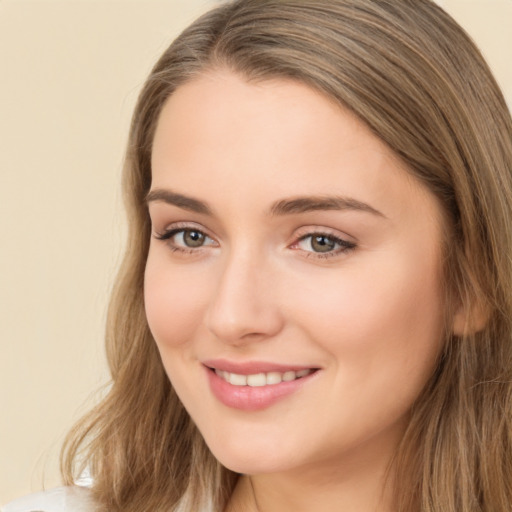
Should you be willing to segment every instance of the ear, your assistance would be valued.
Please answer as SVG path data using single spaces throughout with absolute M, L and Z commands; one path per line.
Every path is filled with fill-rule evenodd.
M 460 306 L 454 314 L 452 324 L 452 333 L 457 336 L 471 335 L 483 330 L 487 325 L 491 316 L 490 308 L 481 301 L 477 302 L 468 307 Z

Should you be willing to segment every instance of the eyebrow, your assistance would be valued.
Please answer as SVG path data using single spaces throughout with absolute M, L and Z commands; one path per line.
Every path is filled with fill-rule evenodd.
M 179 207 L 180 208 L 197 213 L 207 215 L 212 215 L 212 210 L 207 204 L 197 199 L 187 196 L 165 189 L 156 189 L 149 192 L 146 197 L 146 203 L 155 202 L 162 202 Z
M 295 214 L 315 211 L 338 210 L 352 210 L 370 213 L 384 218 L 386 216 L 368 204 L 355 199 L 339 196 L 308 196 L 277 201 L 271 208 L 271 213 L 278 216 L 282 215 Z
M 368 204 L 352 198 L 337 196 L 306 196 L 280 200 L 273 204 L 270 210 L 271 216 L 280 216 L 304 213 L 315 211 L 346 210 L 365 212 L 381 217 L 386 218 L 384 214 Z M 213 216 L 213 212 L 209 205 L 205 202 L 167 189 L 156 189 L 149 192 L 146 197 L 146 202 L 163 202 L 180 208 L 186 210 L 205 215 Z

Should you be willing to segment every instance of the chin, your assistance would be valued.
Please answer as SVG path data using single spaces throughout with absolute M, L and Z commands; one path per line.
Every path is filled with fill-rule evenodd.
M 284 471 L 289 468 L 292 457 L 283 453 L 278 453 L 270 448 L 262 449 L 258 446 L 251 446 L 250 439 L 248 439 L 244 447 L 236 446 L 219 446 L 217 445 L 211 446 L 207 443 L 210 450 L 214 456 L 223 466 L 232 471 L 237 473 L 250 475 L 274 473 Z
M 223 466 L 236 473 L 248 475 L 271 474 L 281 472 L 286 470 L 286 467 L 278 463 L 274 464 L 266 460 L 264 456 L 260 456 L 257 458 L 247 458 L 245 459 L 241 457 L 225 458 L 220 458 L 216 457 Z

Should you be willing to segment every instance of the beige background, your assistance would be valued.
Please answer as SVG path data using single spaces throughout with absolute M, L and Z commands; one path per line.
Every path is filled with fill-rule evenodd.
M 56 459 L 62 437 L 74 420 L 95 400 L 95 392 L 107 381 L 102 345 L 105 306 L 123 241 L 123 223 L 118 186 L 122 155 L 130 115 L 138 90 L 148 70 L 176 33 L 215 0 L 128 1 L 124 0 L 90 1 L 77 0 L 49 1 L 0 0 L 0 401 L 0 503 L 42 487 L 44 477 L 48 488 L 59 483 Z M 473 36 L 487 56 L 512 106 L 512 0 L 439 0 Z

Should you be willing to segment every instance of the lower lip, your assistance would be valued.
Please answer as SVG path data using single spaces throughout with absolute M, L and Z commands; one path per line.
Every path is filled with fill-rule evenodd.
M 318 372 L 315 371 L 304 377 L 287 382 L 282 382 L 278 384 L 257 387 L 245 386 L 236 386 L 227 382 L 216 374 L 213 370 L 206 368 L 211 390 L 214 396 L 223 404 L 231 408 L 247 411 L 256 411 L 265 409 L 299 390 Z

